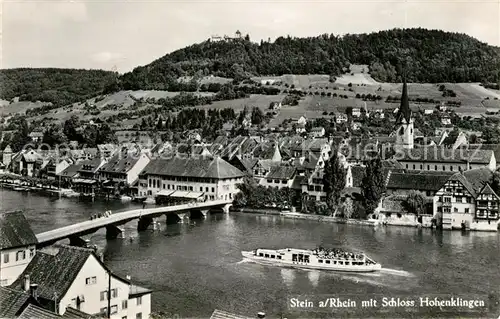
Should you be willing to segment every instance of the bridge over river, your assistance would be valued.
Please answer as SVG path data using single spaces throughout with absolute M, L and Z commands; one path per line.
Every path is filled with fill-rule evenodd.
M 155 219 L 166 214 L 167 224 L 176 223 L 184 219 L 187 215 L 191 217 L 205 217 L 210 210 L 217 209 L 227 213 L 232 203 L 230 200 L 213 200 L 215 201 L 198 202 L 153 208 L 139 209 L 116 213 L 71 225 L 41 233 L 36 235 L 38 242 L 37 246 L 42 247 L 51 245 L 63 239 L 69 239 L 71 245 L 82 246 L 87 242 L 81 236 L 93 234 L 98 230 L 105 227 L 106 229 L 106 238 L 111 239 L 116 238 L 122 234 L 124 230 L 121 226 L 132 220 L 138 219 L 138 231 L 144 231 L 154 224 Z

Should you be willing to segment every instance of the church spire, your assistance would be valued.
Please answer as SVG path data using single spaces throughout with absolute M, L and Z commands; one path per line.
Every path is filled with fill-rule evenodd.
M 409 123 L 411 118 L 411 111 L 409 105 L 407 88 L 406 75 L 405 73 L 403 76 L 403 86 L 400 106 L 396 120 L 396 124 L 400 124 L 403 123 L 403 119 L 406 123 Z

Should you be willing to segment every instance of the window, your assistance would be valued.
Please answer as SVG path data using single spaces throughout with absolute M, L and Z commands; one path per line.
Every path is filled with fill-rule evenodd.
M 118 311 L 118 307 L 117 305 L 113 305 L 112 307 L 111 305 L 110 313 L 112 314 L 116 314 Z
M 136 319 L 142 319 L 142 313 L 137 313 L 136 315 Z
M 216 188 L 212 187 L 212 192 L 215 192 L 215 189 Z
M 9 263 L 9 253 L 4 253 L 3 255 L 3 259 L 4 263 Z
M 326 264 L 330 264 L 330 260 L 326 260 Z
M 468 212 L 469 214 L 469 208 L 465 208 L 464 212 L 467 214 Z
M 108 300 L 107 299 L 107 291 L 101 291 L 100 294 L 100 301 Z
M 96 277 L 94 276 L 95 277 L 90 277 L 86 278 L 86 285 L 89 285 L 96 284 Z
M 117 288 L 113 288 L 115 289 L 111 289 L 111 298 L 116 298 L 118 296 L 118 292 Z
M 200 187 L 200 192 L 203 192 L 203 187 Z
M 415 164 L 413 164 L 413 170 L 415 170 Z
M 23 255 L 25 255 L 25 252 L 23 251 L 19 251 L 17 252 L 16 253 L 16 261 L 18 261 L 24 259 Z
M 107 314 L 107 307 L 104 307 L 100 309 L 100 312 L 104 314 Z
M 137 297 L 137 305 L 142 305 L 142 296 L 138 296 L 140 297 Z
M 467 203 L 471 203 L 472 202 L 472 198 L 471 197 L 467 197 L 466 203 L 467 201 Z
M 123 316 L 122 319 L 127 319 L 127 316 Z
M 35 249 L 33 248 L 31 249 L 30 250 L 30 258 L 32 258 L 35 254 Z
M 436 172 L 438 169 L 436 164 L 435 167 Z
M 453 166 L 450 166 L 450 171 L 453 171 Z
M 323 263 L 323 260 L 319 259 L 318 261 L 319 263 Z
M 122 303 L 122 309 L 127 309 L 128 307 L 128 300 L 123 300 Z
M 427 165 L 427 170 L 430 170 L 430 165 Z

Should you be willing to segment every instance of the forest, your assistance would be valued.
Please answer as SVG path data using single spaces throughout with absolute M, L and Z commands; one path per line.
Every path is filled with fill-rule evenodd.
M 383 82 L 401 82 L 403 65 L 410 82 L 432 83 L 445 82 L 475 82 L 498 83 L 500 70 L 500 49 L 486 44 L 464 34 L 416 28 L 414 29 L 396 29 L 367 34 L 346 35 L 342 37 L 326 34 L 316 37 L 303 38 L 279 37 L 276 41 L 255 43 L 245 39 L 228 41 L 213 42 L 209 40 L 170 53 L 145 66 L 136 68 L 131 72 L 124 74 L 121 79 L 124 88 L 153 88 L 164 85 L 174 78 L 187 75 L 198 76 L 213 75 L 241 80 L 251 76 L 293 74 L 328 74 L 333 76 L 342 74 L 350 64 L 365 64 L 370 66 L 371 74 L 376 80 Z
M 59 107 L 84 100 L 93 97 L 102 93 L 104 89 L 112 83 L 116 81 L 118 74 L 110 71 L 98 70 L 72 69 L 44 68 L 20 68 L 16 69 L 6 69 L 0 70 L 0 97 L 6 100 L 10 100 L 15 97 L 19 97 L 20 101 L 39 101 L 52 103 L 53 104 L 45 108 L 52 108 Z
M 40 68 L 0 69 L 0 97 L 8 100 L 19 96 L 20 100 L 50 102 L 48 109 L 82 101 L 95 96 L 123 90 L 161 90 L 193 92 L 198 91 L 218 92 L 228 88 L 222 85 L 199 85 L 198 79 L 204 76 L 211 75 L 235 79 L 233 84 L 246 83 L 251 76 L 294 74 L 327 74 L 333 78 L 346 72 L 350 64 L 369 64 L 371 76 L 382 82 L 401 82 L 403 69 L 409 82 L 432 83 L 481 82 L 487 87 L 497 87 L 500 80 L 500 48 L 490 46 L 464 34 L 417 28 L 413 29 L 396 29 L 367 34 L 348 34 L 341 37 L 329 34 L 306 38 L 280 37 L 273 42 L 260 41 L 260 43 L 251 42 L 249 37 L 234 40 L 213 42 L 209 40 L 177 50 L 123 75 L 111 71 L 95 70 Z M 260 92 L 268 89 L 252 86 L 235 93 L 244 94 L 277 94 L 273 92 Z M 177 81 L 180 76 L 193 76 L 189 82 Z M 452 93 L 445 90 L 443 94 Z

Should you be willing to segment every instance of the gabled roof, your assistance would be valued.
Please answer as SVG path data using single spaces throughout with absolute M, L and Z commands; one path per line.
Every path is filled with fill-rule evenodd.
M 463 148 L 452 149 L 439 146 L 430 146 L 426 147 L 404 150 L 403 157 L 400 161 L 420 162 L 457 163 L 465 163 L 467 162 L 477 164 L 489 164 L 494 155 L 492 150 L 485 150 L 479 149 L 471 150 Z
M 485 184 L 483 188 L 478 192 L 478 196 L 482 194 L 487 195 L 492 195 L 498 200 L 500 200 L 500 198 L 493 190 L 489 184 Z
M 273 166 L 275 167 L 271 167 L 270 172 L 266 175 L 266 179 L 275 179 L 288 180 L 292 179 L 295 175 L 297 170 L 296 167 L 290 166 Z
M 439 175 L 438 174 L 430 173 L 423 171 L 418 172 L 411 172 L 403 173 L 391 172 L 387 183 L 386 188 L 391 189 L 412 189 L 424 191 L 437 191 L 456 173 L 443 173 Z
M 128 173 L 135 165 L 142 155 L 134 155 L 126 153 L 118 153 L 113 156 L 110 160 L 98 170 L 102 172 L 119 173 Z
M 85 263 L 94 252 L 90 249 L 81 248 L 62 245 L 56 245 L 43 250 L 39 250 L 35 255 L 24 271 L 10 287 L 14 289 L 22 289 L 23 282 L 26 275 L 30 275 L 30 282 L 38 284 L 38 291 L 39 297 L 48 300 L 53 300 L 55 294 L 60 298 L 64 297 L 67 291 L 73 283 Z
M 12 318 L 16 317 L 23 308 L 29 302 L 30 296 L 29 294 L 25 292 L 20 290 L 16 290 L 6 287 L 0 287 L 0 318 Z
M 67 307 L 65 312 L 62 317 L 64 319 L 64 318 L 69 319 L 85 319 L 98 318 L 96 317 L 71 307 Z
M 15 212 L 11 212 L 0 214 L 0 250 L 31 245 L 34 245 L 38 242 L 36 236 L 33 232 L 31 228 L 29 223 L 21 211 L 17 211 Z
M 195 157 L 183 158 L 175 156 L 169 159 L 156 159 L 149 162 L 149 163 L 141 173 L 141 175 L 158 175 L 184 177 L 211 178 L 218 179 L 238 178 L 246 175 L 238 169 L 219 157 Z
M 17 318 L 18 319 L 60 319 L 63 317 L 51 311 L 50 311 L 32 304 L 29 304 Z
M 69 178 L 76 176 L 80 170 L 81 170 L 82 166 L 81 164 L 71 164 L 73 165 L 69 165 L 66 169 L 62 171 L 59 175 L 65 177 L 71 177 Z
M 463 175 L 471 185 L 473 189 L 475 192 L 479 192 L 484 186 L 484 185 L 489 183 L 493 177 L 493 172 L 488 169 L 487 167 L 482 167 L 484 168 L 480 168 L 468 170 L 462 173 Z

